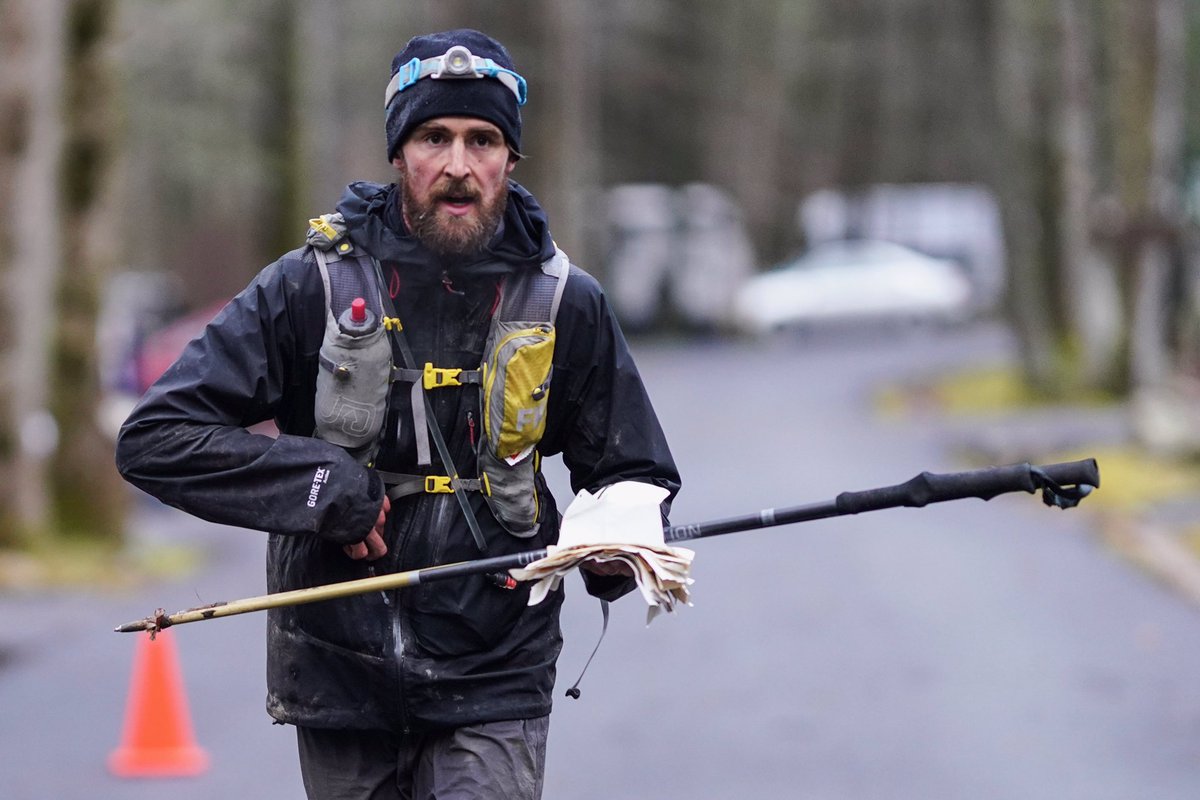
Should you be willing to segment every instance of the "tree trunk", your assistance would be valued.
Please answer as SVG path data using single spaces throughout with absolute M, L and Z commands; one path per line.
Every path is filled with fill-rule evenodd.
M 301 99 L 307 91 L 301 82 L 300 65 L 304 57 L 298 35 L 301 28 L 292 0 L 267 0 L 261 11 L 266 24 L 254 32 L 257 51 L 264 55 L 255 63 L 258 83 L 264 88 L 264 102 L 257 120 L 261 157 L 266 161 L 261 188 L 263 201 L 255 212 L 260 244 L 265 247 L 258 260 L 261 265 L 296 247 L 302 240 L 306 219 L 317 214 L 307 210 L 308 177 L 302 163 L 302 138 Z
M 1177 285 L 1178 245 L 1182 235 L 1183 217 L 1182 183 L 1183 175 L 1184 94 L 1186 75 L 1185 11 L 1183 0 L 1158 0 L 1146 4 L 1148 38 L 1155 56 L 1149 87 L 1153 103 L 1146 130 L 1148 158 L 1144 175 L 1144 216 L 1151 221 L 1148 235 L 1140 239 L 1135 256 L 1134 315 L 1130 346 L 1132 384 L 1135 389 L 1163 384 L 1172 371 L 1170 324 L 1173 288 Z
M 2 512 L 6 539 L 47 533 L 50 520 L 50 497 L 47 487 L 50 455 L 56 443 L 55 427 L 49 411 L 49 361 L 55 321 L 54 287 L 61 259 L 59 213 L 59 161 L 62 150 L 61 101 L 63 84 L 64 4 L 61 0 L 8 0 L 3 8 L 5 25 L 3 58 L 5 147 L 3 172 L 12 180 L 0 183 L 9 194 L 3 201 L 12 230 L 21 232 L 0 251 L 5 261 L 3 364 L 0 375 L 5 414 L 3 432 L 3 478 L 10 491 Z
M 1105 251 L 1096 243 L 1094 211 L 1099 205 L 1097 136 L 1102 126 L 1098 112 L 1095 52 L 1096 42 L 1090 0 L 1058 0 L 1058 12 L 1061 40 L 1061 102 L 1058 109 L 1057 142 L 1062 171 L 1058 221 L 1061 270 L 1061 291 L 1066 318 L 1068 349 L 1077 356 L 1078 382 L 1085 388 L 1113 387 L 1121 371 L 1118 365 L 1123 327 L 1123 313 L 1111 251 Z
M 66 7 L 66 39 L 63 101 L 65 126 L 62 144 L 61 215 L 50 227 L 62 231 L 62 269 L 58 270 L 55 344 L 52 365 L 53 410 L 61 435 L 53 459 L 52 486 L 56 529 L 61 534 L 80 534 L 117 541 L 122 537 L 125 494 L 113 462 L 112 445 L 98 422 L 101 392 L 96 345 L 96 325 L 102 288 L 115 263 L 120 226 L 115 215 L 112 168 L 116 149 L 118 121 L 114 109 L 116 89 L 109 45 L 115 9 L 113 0 L 70 0 Z
M 344 13 L 338 5 L 324 0 L 302 0 L 293 13 L 297 16 L 296 39 L 293 45 L 295 71 L 292 78 L 295 84 L 296 123 L 295 146 L 290 169 L 303 176 L 294 209 L 298 218 L 289 221 L 290 239 L 294 243 L 302 233 L 305 219 L 331 210 L 349 179 L 345 151 L 345 123 L 350 117 L 352 109 L 347 108 L 339 84 L 339 57 L 345 48 L 341 43 L 345 36 Z M 384 73 L 385 64 L 372 74 Z
M 788 90 L 799 61 L 796 43 L 801 37 L 808 12 L 789 3 L 712 4 L 711 18 L 698 71 L 705 76 L 710 102 L 701 104 L 700 113 L 704 121 L 701 172 L 733 197 L 738 209 L 742 211 L 752 240 L 776 257 L 782 252 L 787 230 L 794 224 L 794 197 L 785 194 L 783 182 L 788 155 L 785 150 L 788 119 Z
M 1187 232 L 1183 196 L 1187 20 L 1184 0 L 1159 0 L 1145 7 L 1136 30 L 1144 34 L 1143 44 L 1154 56 L 1151 67 L 1133 74 L 1144 78 L 1151 103 L 1147 125 L 1124 129 L 1128 136 L 1139 135 L 1145 147 L 1145 170 L 1141 176 L 1143 205 L 1134 218 L 1144 221 L 1131 240 L 1133 322 L 1130 333 L 1130 374 L 1135 428 L 1144 444 L 1158 450 L 1193 454 L 1200 452 L 1200 385 L 1186 374 L 1186 367 L 1181 361 L 1189 352 L 1177 338 L 1184 330 L 1178 321 L 1188 313 L 1185 265 Z M 1132 48 L 1123 55 L 1132 59 Z M 1131 173 L 1126 180 L 1139 178 Z
M 1046 132 L 1041 122 L 1045 104 L 1039 96 L 1040 59 L 1045 51 L 1045 18 L 1039 0 L 1006 0 L 998 12 L 997 37 L 993 69 L 1000 134 L 994 171 L 1001 209 L 1009 264 L 1010 310 L 1026 377 L 1035 390 L 1052 391 L 1055 387 L 1055 336 L 1050 298 L 1054 272 L 1048 258 L 1051 230 L 1047 230 L 1047 197 L 1053 172 L 1047 150 Z
M 597 202 L 600 145 L 596 138 L 599 130 L 598 92 L 592 82 L 597 72 L 595 25 L 592 4 L 586 0 L 552 0 L 545 3 L 542 15 L 546 21 L 545 62 L 550 68 L 542 71 L 545 78 L 541 87 L 544 125 L 553 133 L 542 140 L 549 146 L 544 175 L 550 179 L 548 195 L 543 201 L 551 216 L 556 241 L 578 262 L 584 264 L 600 279 L 604 279 L 597 241 L 602 232 L 597 225 L 603 221 L 587 211 Z

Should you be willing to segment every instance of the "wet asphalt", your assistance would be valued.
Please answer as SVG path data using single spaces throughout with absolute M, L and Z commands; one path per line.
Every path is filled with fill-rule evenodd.
M 694 606 L 645 626 L 645 607 L 635 595 L 616 603 L 607 635 L 583 682 L 579 701 L 560 697 L 578 675 L 600 632 L 600 609 L 570 580 L 563 623 L 567 638 L 551 729 L 546 798 L 804 798 L 1191 799 L 1200 786 L 1200 610 L 1105 547 L 1094 511 L 1049 509 L 1027 494 L 894 509 L 694 542 Z M 832 499 L 839 492 L 898 483 L 923 470 L 946 472 L 967 467 L 966 454 L 982 445 L 1023 461 L 1125 434 L 1121 416 L 1067 409 L 1022 420 L 947 420 L 931 409 L 898 419 L 876 412 L 879 387 L 1011 358 L 1013 345 L 1001 330 L 986 327 L 783 337 L 763 342 L 637 342 L 634 349 L 685 479 L 671 522 L 697 522 Z M 202 555 L 202 567 L 180 578 L 122 591 L 7 591 L 0 594 L 0 792 L 4 798 L 302 798 L 291 729 L 271 724 L 264 710 L 264 618 L 256 614 L 182 626 L 174 631 L 192 729 L 211 764 L 196 778 L 124 779 L 110 775 L 105 762 L 120 741 L 135 651 L 133 635 L 113 633 L 114 625 L 149 614 L 262 593 L 262 535 L 198 522 L 139 497 L 130 527 L 136 547 L 184 543 Z M 561 499 L 568 495 L 561 467 L 550 466 Z

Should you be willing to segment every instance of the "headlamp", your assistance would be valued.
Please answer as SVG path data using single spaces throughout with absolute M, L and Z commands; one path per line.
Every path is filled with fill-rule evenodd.
M 472 71 L 472 55 L 468 48 L 462 45 L 451 47 L 442 57 L 441 68 L 439 72 L 432 74 L 433 78 L 448 77 L 463 77 L 469 74 L 473 77 L 477 77 Z
M 475 56 L 464 45 L 456 45 L 449 48 L 444 55 L 425 59 L 414 58 L 399 69 L 388 84 L 385 95 L 385 108 L 390 105 L 395 96 L 424 78 L 441 79 L 464 79 L 491 78 L 499 81 L 515 94 L 518 106 L 524 105 L 527 98 L 527 85 L 525 79 L 515 72 L 499 66 L 492 59 Z

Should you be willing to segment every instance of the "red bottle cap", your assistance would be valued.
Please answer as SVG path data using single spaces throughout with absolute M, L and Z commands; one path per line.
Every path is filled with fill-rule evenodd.
M 366 307 L 366 303 L 364 299 L 360 297 L 353 300 L 350 306 L 350 320 L 355 323 L 360 323 L 365 322 L 367 318 Z

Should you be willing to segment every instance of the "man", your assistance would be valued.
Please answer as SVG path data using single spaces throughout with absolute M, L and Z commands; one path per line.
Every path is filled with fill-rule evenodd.
M 680 478 L 622 334 L 596 282 L 557 253 L 542 208 L 509 176 L 518 162 L 525 86 L 503 45 L 477 31 L 457 30 L 413 38 L 393 60 L 385 113 L 388 156 L 399 175 L 394 185 L 353 183 L 320 229 L 332 233 L 266 267 L 146 394 L 123 428 L 117 445 L 117 462 L 126 479 L 172 505 L 209 520 L 270 532 L 267 573 L 272 592 L 439 564 L 531 550 L 556 542 L 560 515 L 537 466 L 541 456 L 562 454 L 576 491 L 632 480 L 677 492 Z M 477 576 L 271 611 L 268 622 L 268 711 L 277 721 L 297 726 L 302 775 L 309 797 L 531 798 L 540 796 L 563 593 L 528 607 L 528 588 Z M 395 370 L 378 439 L 356 453 L 317 437 L 328 418 L 317 386 L 343 391 L 327 349 L 340 334 L 328 322 L 327 282 L 339 264 L 374 263 Z M 527 309 L 548 280 L 556 293 L 554 324 L 533 325 L 553 343 L 544 381 L 531 394 L 542 405 L 518 410 L 515 429 L 536 431 L 512 452 L 495 451 L 496 426 L 512 426 L 504 412 L 489 417 L 496 374 L 518 375 L 517 358 L 496 345 L 497 320 L 514 303 Z M 582 573 L 589 593 L 611 600 L 632 589 L 632 579 L 597 564 Z M 246 428 L 269 418 L 276 422 L 278 438 L 248 432 Z

